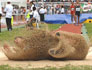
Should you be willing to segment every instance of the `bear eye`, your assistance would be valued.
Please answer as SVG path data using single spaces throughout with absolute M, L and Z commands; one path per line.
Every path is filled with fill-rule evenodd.
M 60 33 L 58 32 L 57 31 L 56 36 L 60 36 Z

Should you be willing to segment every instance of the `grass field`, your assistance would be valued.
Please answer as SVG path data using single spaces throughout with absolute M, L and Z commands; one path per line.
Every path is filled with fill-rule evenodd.
M 92 24 L 85 24 L 86 26 L 86 28 L 88 32 L 88 35 L 91 39 L 92 35 Z
M 12 29 L 14 30 L 9 32 L 10 31 L 4 31 L 0 33 L 0 40 L 1 42 L 0 43 L 3 44 L 5 42 L 7 42 L 11 44 L 13 43 L 15 37 L 18 36 L 26 36 L 24 35 L 29 34 L 29 31 L 27 30 L 23 27 L 19 28 Z M 48 28 L 48 30 L 52 31 L 57 29 L 62 25 L 60 24 L 46 24 L 48 25 L 44 24 L 42 24 L 40 25 L 41 29 L 47 30 L 45 29 Z M 47 26 L 47 27 L 46 28 L 46 26 Z
M 1 43 L 5 42 L 6 41 L 10 42 L 11 44 L 12 42 L 16 36 L 23 36 L 29 33 L 26 29 L 25 31 L 25 28 L 14 28 L 16 29 L 12 29 L 14 30 L 10 32 L 8 31 L 4 31 L 0 33 L 0 39 Z M 44 25 L 46 24 L 41 24 L 40 28 L 41 26 L 41 29 L 47 30 L 45 29 L 48 28 L 48 30 L 52 31 L 57 29 L 61 26 L 63 25 L 59 24 L 52 24 Z M 88 35 L 91 41 L 92 41 L 92 24 L 85 24 L 88 32 Z M 47 26 L 49 27 L 46 27 Z
M 52 31 L 57 29 L 64 24 L 41 24 L 40 27 L 41 25 L 41 29 L 45 29 L 48 28 L 48 30 Z
M 86 24 L 85 23 L 88 34 L 91 44 L 92 42 L 92 23 L 90 24 Z
M 8 65 L 1 65 L 0 68 L 0 70 L 92 70 L 92 67 L 90 66 L 77 66 L 67 65 L 63 67 L 55 68 L 56 67 L 51 67 L 39 68 L 31 68 L 25 67 L 27 68 L 15 67 L 11 67 Z

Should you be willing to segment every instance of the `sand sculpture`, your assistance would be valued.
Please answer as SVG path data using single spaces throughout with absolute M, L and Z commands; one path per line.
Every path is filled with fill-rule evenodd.
M 30 35 L 26 37 L 16 37 L 14 41 L 14 42 L 16 46 L 12 47 L 10 45 L 6 44 L 4 44 L 3 51 L 8 58 L 8 59 L 13 60 L 34 60 L 49 59 L 67 59 L 80 60 L 85 59 L 89 49 L 89 47 L 86 42 L 84 38 L 81 35 L 67 32 L 59 31 L 55 33 L 51 34 L 51 32 L 49 32 L 42 30 L 35 30 L 36 33 L 33 33 L 30 37 Z

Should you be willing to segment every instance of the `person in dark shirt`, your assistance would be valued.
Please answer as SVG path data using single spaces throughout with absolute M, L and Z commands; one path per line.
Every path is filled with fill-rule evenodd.
M 79 0 L 77 0 L 75 7 L 75 11 L 76 19 L 76 25 L 77 25 L 79 25 L 80 21 L 79 23 L 80 19 L 80 12 L 81 6 L 80 8 Z M 78 18 L 78 24 L 77 23 L 77 16 Z

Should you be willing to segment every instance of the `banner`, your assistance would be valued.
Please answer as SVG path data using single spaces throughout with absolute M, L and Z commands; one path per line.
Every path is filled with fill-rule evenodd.
M 90 3 L 83 3 L 82 5 L 81 3 L 82 11 L 83 12 L 92 12 L 92 4 Z

